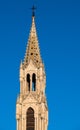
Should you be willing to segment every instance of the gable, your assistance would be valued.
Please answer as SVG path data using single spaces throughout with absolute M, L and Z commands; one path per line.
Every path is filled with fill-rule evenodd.
M 26 96 L 23 102 L 23 104 L 33 103 L 37 103 L 37 101 L 35 97 L 30 93 L 29 92 L 28 96 Z
M 26 71 L 37 70 L 37 69 L 33 63 L 33 61 L 31 59 L 26 69 Z

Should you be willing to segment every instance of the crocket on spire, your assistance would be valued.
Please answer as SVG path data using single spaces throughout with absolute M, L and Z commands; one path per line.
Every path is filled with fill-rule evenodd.
M 39 46 L 38 39 L 36 31 L 35 22 L 35 15 L 34 10 L 36 9 L 33 5 L 32 10 L 32 23 L 29 37 L 28 42 L 28 43 L 27 47 L 24 61 L 24 65 L 27 65 L 30 61 L 31 60 L 32 60 L 34 65 L 37 67 L 41 66 L 40 65 L 41 62 L 42 64 L 42 60 L 41 59 Z

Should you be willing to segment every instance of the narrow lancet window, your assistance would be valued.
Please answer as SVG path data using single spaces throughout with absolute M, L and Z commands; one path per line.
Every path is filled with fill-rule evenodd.
M 33 72 L 32 79 L 32 91 L 36 91 L 36 76 Z
M 30 74 L 27 74 L 27 83 L 28 91 L 30 91 Z
M 35 127 L 34 129 L 35 125 L 35 120 L 34 115 L 34 111 L 31 107 L 29 108 L 28 109 L 26 115 L 26 130 L 35 130 Z

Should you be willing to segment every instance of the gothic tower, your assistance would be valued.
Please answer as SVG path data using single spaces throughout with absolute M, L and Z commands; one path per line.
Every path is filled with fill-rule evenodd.
M 45 92 L 46 81 L 46 77 L 44 67 L 44 65 L 41 58 L 38 41 L 35 24 L 35 16 L 33 11 L 32 19 L 32 23 L 29 37 L 28 42 L 28 43 L 25 55 L 24 62 L 21 62 L 20 67 L 20 93 L 17 99 L 16 108 L 16 114 L 17 126 L 17 130 L 47 130 L 48 122 L 48 111 L 46 99 Z

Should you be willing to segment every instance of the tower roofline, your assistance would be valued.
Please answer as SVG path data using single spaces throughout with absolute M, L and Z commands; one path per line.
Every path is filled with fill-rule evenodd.
M 36 29 L 35 20 L 34 10 L 36 9 L 33 5 L 32 9 L 33 13 L 32 11 L 32 23 L 29 36 L 28 42 L 25 55 L 24 64 L 24 65 L 28 65 L 30 61 L 31 60 L 32 60 L 35 66 L 39 68 L 41 63 L 42 63 L 42 59 L 41 58 L 39 45 L 38 40 Z

